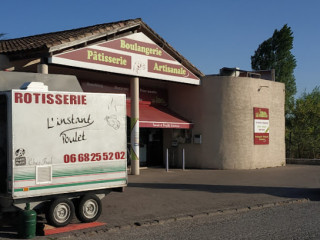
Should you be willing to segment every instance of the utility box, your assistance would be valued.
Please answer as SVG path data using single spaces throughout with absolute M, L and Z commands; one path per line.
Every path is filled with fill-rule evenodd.
M 4 208 L 10 206 L 24 207 L 26 202 L 35 203 L 31 206 L 35 208 L 44 202 L 51 202 L 57 198 L 68 199 L 81 198 L 89 194 L 94 194 L 101 198 L 101 194 L 105 194 L 114 189 L 118 189 L 127 185 L 126 99 L 124 94 L 85 93 L 17 90 L 12 90 L 5 92 L 0 92 L 0 207 Z

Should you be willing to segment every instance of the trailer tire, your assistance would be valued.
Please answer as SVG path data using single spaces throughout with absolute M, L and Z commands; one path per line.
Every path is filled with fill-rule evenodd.
M 46 214 L 46 218 L 48 223 L 56 227 L 62 227 L 68 225 L 74 217 L 75 211 L 74 205 L 71 200 L 64 198 L 59 198 L 52 201 L 48 210 Z
M 76 212 L 77 218 L 82 222 L 83 222 L 87 223 L 96 221 L 100 216 L 102 211 L 102 207 L 101 200 L 95 195 L 85 195 L 80 199 Z

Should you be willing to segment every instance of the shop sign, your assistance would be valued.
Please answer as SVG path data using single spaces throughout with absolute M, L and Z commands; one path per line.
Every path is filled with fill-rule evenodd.
M 99 46 L 113 49 L 128 52 L 142 55 L 152 57 L 163 59 L 172 60 L 174 61 L 174 58 L 167 54 L 164 50 L 154 43 L 143 34 L 139 33 L 140 34 L 133 34 L 136 36 L 129 36 L 115 40 L 106 42 L 99 45 Z M 142 41 L 137 40 L 137 39 L 141 39 Z
M 255 107 L 253 113 L 254 111 L 254 144 L 256 145 L 260 145 L 269 144 L 269 109 L 267 108 L 259 108 Z
M 139 121 L 140 127 L 149 128 L 166 128 L 183 129 L 190 129 L 192 128 L 192 124 L 190 123 L 178 123 L 166 122 L 162 122 L 144 121 Z
M 124 74 L 134 76 L 151 78 L 155 79 L 186 83 L 198 85 L 200 84 L 199 78 L 181 64 L 148 37 L 142 33 L 136 33 L 131 35 L 124 37 L 75 50 L 58 54 L 49 58 L 49 63 L 58 64 L 96 70 Z

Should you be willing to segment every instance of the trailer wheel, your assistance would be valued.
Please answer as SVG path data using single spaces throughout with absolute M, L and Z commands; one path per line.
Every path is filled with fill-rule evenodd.
M 51 202 L 51 203 L 49 208 L 46 214 L 46 218 L 48 223 L 56 227 L 62 227 L 67 225 L 70 223 L 74 216 L 75 210 L 74 206 L 71 200 L 67 199 L 59 198 Z
M 89 222 L 93 222 L 97 220 L 100 217 L 102 210 L 101 200 L 95 195 L 84 195 L 80 200 L 76 213 L 78 219 L 82 222 L 88 223 Z

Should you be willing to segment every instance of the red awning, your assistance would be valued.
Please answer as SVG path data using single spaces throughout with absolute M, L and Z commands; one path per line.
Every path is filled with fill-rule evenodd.
M 139 126 L 143 128 L 165 128 L 184 129 L 188 129 L 192 128 L 193 123 L 191 123 L 179 116 L 175 113 L 164 107 L 151 105 L 150 102 L 140 102 L 139 105 Z M 130 118 L 131 116 L 131 102 L 127 100 L 127 114 Z

